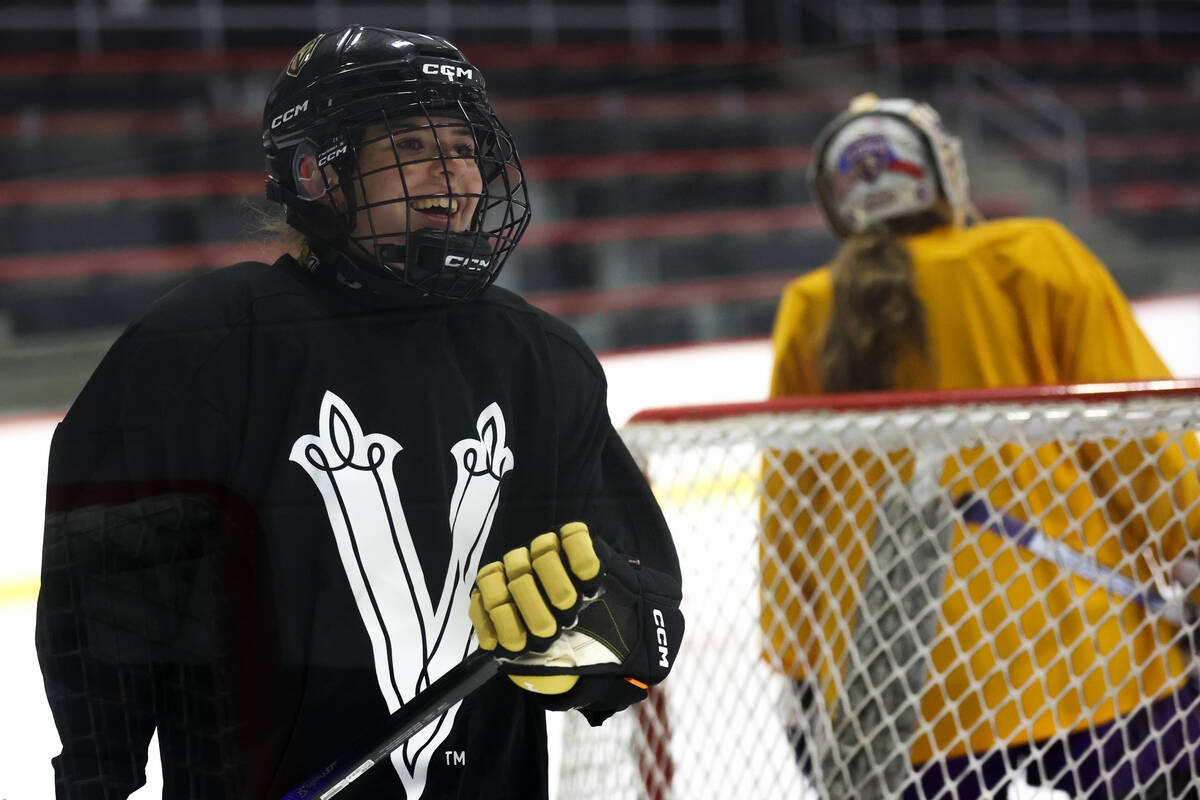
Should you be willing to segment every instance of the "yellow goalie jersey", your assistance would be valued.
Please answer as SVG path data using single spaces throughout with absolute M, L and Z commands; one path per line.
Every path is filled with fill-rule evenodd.
M 1186 679 L 1182 656 L 1166 644 L 1172 633 L 1145 620 L 1143 612 L 1047 562 L 1037 560 L 996 534 L 960 526 L 954 533 L 930 675 L 921 703 L 925 723 L 912 751 L 913 763 L 1007 746 L 1097 724 L 1170 692 Z M 927 359 L 910 348 L 897 358 L 893 385 L 903 391 L 1120 381 L 1170 377 L 1169 372 L 1135 322 L 1130 307 L 1103 265 L 1063 227 L 1046 219 L 1007 219 L 960 229 L 947 227 L 907 239 L 917 295 L 925 305 Z M 1009 444 L 987 453 L 981 448 L 963 449 L 944 463 L 939 482 L 953 498 L 970 491 L 986 495 L 992 507 L 1022 520 L 1035 519 L 1041 531 L 1138 580 L 1150 578 L 1144 547 L 1164 564 L 1196 549 L 1192 538 L 1200 534 L 1200 489 L 1195 470 L 1200 450 L 1192 436 L 1171 442 L 1163 433 L 1153 440 L 1041 446 L 1031 451 Z M 907 481 L 912 474 L 906 453 L 872 454 L 862 450 L 851 457 L 830 453 L 786 453 L 766 461 L 762 559 L 765 658 L 795 678 L 812 677 L 832 695 L 831 672 L 846 653 L 837 619 L 855 619 L 855 592 L 847 590 L 865 553 L 890 462 Z M 819 353 L 830 313 L 831 276 L 827 267 L 795 279 L 785 290 L 775 324 L 771 398 L 820 393 Z

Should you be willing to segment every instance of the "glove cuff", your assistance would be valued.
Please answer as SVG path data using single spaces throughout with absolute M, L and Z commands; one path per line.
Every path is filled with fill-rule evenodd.
M 684 620 L 680 607 L 682 592 L 678 581 L 666 574 L 630 561 L 601 540 L 595 540 L 596 550 L 605 566 L 604 598 L 616 606 L 621 595 L 629 605 L 628 612 L 634 623 L 633 630 L 623 637 L 628 648 L 622 660 L 622 677 L 634 678 L 648 685 L 657 684 L 665 678 L 674 662 L 684 631 Z
M 645 699 L 648 691 L 614 675 L 585 675 L 580 677 L 574 688 L 565 693 L 556 695 L 530 694 L 536 703 L 547 710 L 555 711 L 580 710 L 594 727 L 609 716 Z

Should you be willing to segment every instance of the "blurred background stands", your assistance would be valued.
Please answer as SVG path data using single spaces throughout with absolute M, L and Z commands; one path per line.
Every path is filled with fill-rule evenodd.
M 0 158 L 6 166 L 0 203 L 0 413 L 66 408 L 112 339 L 156 297 L 198 272 L 248 258 L 272 261 L 278 250 L 257 241 L 254 208 L 266 209 L 258 135 L 262 102 L 279 67 L 316 31 L 359 22 L 439 33 L 456 42 L 485 73 L 499 113 L 518 140 L 531 182 L 535 221 L 500 281 L 572 322 L 598 351 L 767 335 L 786 280 L 821 265 L 835 252 L 804 183 L 810 145 L 821 126 L 855 94 L 867 90 L 930 99 L 964 137 L 976 198 L 986 214 L 1044 214 L 1064 221 L 1102 258 L 1130 297 L 1200 290 L 1200 158 L 1200 4 L 1191 0 L 1002 0 L 990 2 L 823 0 L 501 0 L 368 3 L 198 0 L 19 0 L 0 7 Z

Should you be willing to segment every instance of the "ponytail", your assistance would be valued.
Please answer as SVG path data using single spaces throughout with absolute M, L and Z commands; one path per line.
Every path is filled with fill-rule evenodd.
M 892 230 L 871 230 L 848 237 L 832 263 L 832 301 L 830 318 L 820 354 L 820 367 L 823 391 L 828 393 L 878 391 L 894 388 L 893 372 L 896 358 L 905 345 L 914 345 L 923 356 L 927 350 L 924 306 L 913 288 L 913 267 L 909 253 Z

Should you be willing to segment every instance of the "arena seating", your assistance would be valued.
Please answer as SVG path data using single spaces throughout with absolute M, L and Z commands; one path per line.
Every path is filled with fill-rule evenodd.
M 464 47 L 486 74 L 501 115 L 515 134 L 527 166 L 535 209 L 534 223 L 501 281 L 573 321 L 597 350 L 766 334 L 785 279 L 825 263 L 835 248 L 811 205 L 804 179 L 810 144 L 820 127 L 862 84 L 831 72 L 818 90 L 802 79 L 806 55 L 778 46 L 688 45 L 647 48 L 617 45 L 585 48 Z M 9 167 L 0 186 L 0 232 L 8 246 L 0 262 L 0 311 L 13 343 L 59 333 L 119 329 L 155 297 L 191 275 L 237 259 L 271 257 L 270 248 L 254 244 L 254 208 L 263 209 L 258 110 L 275 71 L 290 51 L 274 46 L 222 50 L 117 50 L 86 57 L 66 50 L 0 56 L 0 91 L 9 103 L 0 118 L 0 158 Z M 1200 240 L 1193 221 L 1197 207 L 1200 49 L 1185 44 L 1151 50 L 1137 44 L 1070 48 L 1044 41 L 1017 48 L 970 44 L 904 46 L 895 51 L 908 92 L 935 96 L 954 59 L 983 50 L 1044 85 L 1085 115 L 1093 210 L 1133 236 L 1187 246 Z M 980 202 L 993 213 L 1023 213 L 1021 197 L 991 196 L 984 189 Z M 1177 278 L 1145 275 L 1136 294 L 1178 284 Z

